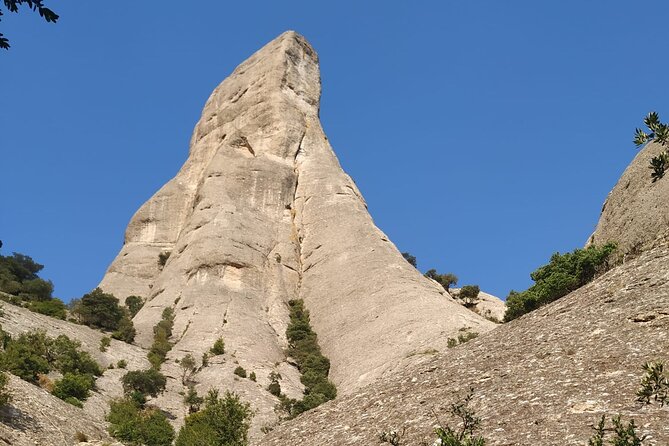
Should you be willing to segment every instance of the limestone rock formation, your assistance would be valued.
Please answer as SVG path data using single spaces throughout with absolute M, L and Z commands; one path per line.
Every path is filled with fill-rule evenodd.
M 472 407 L 482 419 L 481 432 L 489 446 L 516 445 L 569 446 L 586 445 L 593 432 L 592 428 L 603 414 L 609 418 L 620 414 L 625 423 L 634 418 L 639 435 L 649 434 L 646 445 L 669 445 L 669 408 L 655 403 L 646 406 L 636 401 L 645 361 L 669 360 L 669 240 L 664 240 L 638 257 L 619 266 L 565 297 L 453 349 L 436 355 L 422 357 L 423 362 L 380 380 L 341 399 L 328 403 L 301 417 L 281 425 L 256 444 L 266 446 L 300 445 L 305 446 L 330 445 L 334 446 L 379 444 L 378 437 L 382 431 L 405 431 L 402 445 L 434 444 L 434 427 L 440 423 L 455 425 L 458 421 L 448 416 L 448 407 L 474 388 Z
M 619 251 L 620 255 L 635 254 L 647 248 L 658 236 L 666 235 L 669 229 L 669 178 L 664 178 L 652 183 L 650 164 L 650 159 L 657 155 L 664 150 L 659 144 L 649 143 L 641 150 L 624 172 L 604 203 L 599 221 L 595 230 L 587 244 L 602 245 L 610 241 L 618 242 Z
M 447 338 L 464 326 L 483 334 L 495 325 L 462 307 L 408 264 L 385 234 L 374 225 L 361 194 L 352 179 L 344 173 L 324 133 L 318 117 L 321 84 L 317 54 L 304 38 L 293 32 L 286 32 L 247 59 L 212 93 L 193 132 L 188 159 L 177 175 L 137 211 L 127 228 L 124 246 L 99 285 L 122 300 L 129 295 L 145 296 L 147 303 L 134 319 L 139 341 L 145 348 L 151 343 L 152 331 L 167 306 L 175 309 L 174 347 L 164 367 L 170 376 L 179 376 L 175 360 L 190 352 L 198 359 L 220 336 L 225 339 L 227 354 L 215 358 L 195 378 L 201 391 L 210 386 L 235 390 L 257 410 L 256 426 L 273 422 L 276 399 L 264 389 L 273 370 L 283 375 L 282 387 L 289 395 L 300 396 L 299 373 L 285 358 L 288 300 L 304 299 L 325 355 L 331 359 L 331 377 L 341 394 L 350 393 L 415 359 L 415 352 L 446 349 Z M 175 378 L 161 407 L 180 417 L 184 409 L 177 392 L 184 389 Z M 237 379 L 231 371 L 240 365 L 258 376 L 258 382 Z
M 497 297 L 486 292 L 480 291 L 477 302 L 475 304 L 471 309 L 480 315 L 490 320 L 502 322 L 506 311 L 506 305 L 504 301 Z M 457 302 L 462 303 L 458 298 L 460 288 L 449 288 L 449 294 L 456 299 Z

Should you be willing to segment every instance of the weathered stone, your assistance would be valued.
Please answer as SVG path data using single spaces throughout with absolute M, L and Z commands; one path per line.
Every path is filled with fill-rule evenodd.
M 617 183 L 608 196 L 603 206 L 600 218 L 595 231 L 589 239 L 588 244 L 602 245 L 610 241 L 615 241 L 618 245 L 618 255 L 636 255 L 641 251 L 649 247 L 658 236 L 666 235 L 669 227 L 669 178 L 663 178 L 653 183 L 651 178 L 650 159 L 665 150 L 661 145 L 654 143 L 649 143 L 641 150 L 626 169 Z
M 323 350 L 332 362 L 331 377 L 344 395 L 412 361 L 411 351 L 446 348 L 447 338 L 464 325 L 482 333 L 495 325 L 460 306 L 407 263 L 387 237 L 374 225 L 361 195 L 351 178 L 343 172 L 319 123 L 320 77 L 317 54 L 303 37 L 288 31 L 264 47 L 241 65 L 211 94 L 193 134 L 189 156 L 179 173 L 138 210 L 128 226 L 124 245 L 99 286 L 123 300 L 134 293 L 149 300 L 135 318 L 139 343 L 148 348 L 164 307 L 175 308 L 174 346 L 164 367 L 172 377 L 179 373 L 174 361 L 191 352 L 198 359 L 220 336 L 226 340 L 226 354 L 216 358 L 194 377 L 201 391 L 211 387 L 235 390 L 257 410 L 254 427 L 274 423 L 276 399 L 265 390 L 270 372 L 281 371 L 283 391 L 299 397 L 301 390 L 298 371 L 286 362 L 287 301 L 300 298 L 305 301 Z M 166 394 L 156 401 L 176 416 L 184 416 L 184 408 L 176 392 L 184 387 L 173 379 Z M 238 379 L 232 372 L 238 364 L 258 375 L 258 383 Z M 171 253 L 163 266 L 159 264 L 159 254 Z

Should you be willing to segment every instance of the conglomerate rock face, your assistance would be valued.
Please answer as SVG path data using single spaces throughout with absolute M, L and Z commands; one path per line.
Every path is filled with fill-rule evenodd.
M 265 390 L 270 372 L 279 371 L 283 377 L 282 388 L 289 396 L 300 397 L 299 374 L 285 356 L 289 299 L 304 299 L 321 347 L 332 363 L 330 376 L 344 395 L 414 360 L 417 352 L 446 349 L 447 338 L 465 327 L 477 332 L 489 331 L 495 325 L 454 302 L 450 296 L 407 263 L 386 235 L 374 225 L 361 194 L 350 177 L 343 172 L 319 122 L 320 76 L 317 54 L 304 38 L 293 32 L 284 33 L 241 64 L 211 95 L 192 136 L 189 157 L 179 173 L 136 212 L 127 229 L 124 245 L 99 286 L 122 300 L 129 295 L 140 295 L 148 301 L 134 319 L 139 343 L 147 348 L 165 307 L 175 309 L 174 346 L 164 367 L 172 378 L 180 375 L 175 361 L 190 352 L 198 359 L 221 336 L 226 342 L 226 354 L 214 359 L 194 377 L 201 392 L 212 386 L 236 391 L 256 409 L 255 427 L 273 422 L 276 399 Z M 178 391 L 184 390 L 178 379 L 171 379 L 160 406 L 179 416 L 184 414 Z M 257 382 L 237 379 L 232 372 L 238 365 L 257 374 Z M 159 265 L 159 255 L 170 253 L 164 265 Z
M 615 241 L 618 245 L 618 251 L 620 255 L 637 254 L 645 249 L 660 235 L 666 235 L 669 230 L 669 178 L 663 178 L 653 183 L 651 177 L 650 160 L 666 149 L 657 143 L 650 143 L 643 147 L 624 172 L 604 203 L 599 221 L 595 231 L 589 239 L 588 244 L 602 245 L 610 241 Z
M 458 420 L 449 415 L 449 406 L 474 389 L 471 407 L 481 419 L 480 431 L 489 446 L 585 446 L 602 414 L 608 419 L 620 415 L 625 424 L 634 419 L 639 436 L 648 435 L 645 445 L 669 445 L 669 406 L 662 407 L 657 402 L 647 405 L 638 402 L 636 394 L 644 374 L 641 366 L 647 361 L 669 361 L 669 239 L 658 239 L 653 246 L 636 258 L 617 267 L 569 295 L 464 344 L 438 354 L 422 356 L 422 361 L 342 398 L 325 404 L 278 427 L 255 445 L 268 446 L 375 445 L 382 431 L 405 432 L 401 445 L 432 445 L 435 439 L 434 428 L 441 423 L 457 427 Z

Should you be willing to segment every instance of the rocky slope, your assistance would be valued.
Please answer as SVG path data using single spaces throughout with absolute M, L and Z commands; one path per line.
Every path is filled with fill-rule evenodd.
M 137 211 L 127 229 L 124 245 L 99 286 L 122 299 L 131 294 L 143 296 L 149 301 L 134 319 L 140 344 L 147 347 L 164 308 L 176 309 L 174 347 L 164 368 L 173 378 L 160 404 L 175 416 L 183 416 L 176 360 L 191 352 L 198 359 L 220 337 L 225 338 L 227 354 L 217 357 L 195 377 L 201 392 L 210 387 L 235 390 L 256 409 L 255 427 L 274 422 L 277 399 L 265 390 L 270 372 L 279 371 L 284 378 L 282 388 L 291 396 L 301 395 L 298 373 L 285 356 L 288 300 L 304 299 L 324 353 L 332 360 L 331 377 L 341 394 L 349 393 L 414 360 L 416 352 L 446 349 L 447 338 L 465 327 L 484 333 L 495 325 L 460 306 L 405 261 L 388 237 L 374 225 L 361 195 L 351 178 L 343 172 L 319 122 L 320 79 L 318 56 L 303 37 L 288 31 L 264 47 L 241 65 L 212 93 L 194 130 L 188 159 L 178 174 Z M 256 373 L 259 381 L 239 380 L 232 372 L 237 365 Z M 160 266 L 159 255 L 170 257 Z
M 0 445 L 27 446 L 60 446 L 78 444 L 80 439 L 86 438 L 90 441 L 99 440 L 110 446 L 113 442 L 106 432 L 106 425 L 98 417 L 64 402 L 45 391 L 16 377 L 11 376 L 8 388 L 13 397 L 11 405 L 0 410 Z M 85 437 L 78 435 L 82 433 Z
M 667 206 L 667 197 L 669 197 L 669 177 L 652 183 L 650 164 L 650 159 L 659 154 L 663 149 L 659 144 L 651 143 L 643 147 L 622 175 L 620 179 L 609 194 L 603 206 L 599 222 L 595 231 L 589 239 L 588 244 L 601 245 L 613 240 L 618 243 L 620 255 L 636 254 L 644 249 L 660 235 L 666 234 L 669 229 L 669 206 Z
M 669 359 L 669 241 L 661 238 L 655 245 L 637 258 L 614 269 L 587 285 L 554 303 L 500 327 L 496 330 L 446 352 L 424 357 L 422 363 L 401 371 L 344 398 L 327 404 L 277 428 L 262 441 L 262 445 L 346 445 L 379 444 L 378 435 L 382 431 L 407 429 L 402 445 L 409 446 L 434 441 L 433 429 L 439 422 L 452 423 L 447 414 L 448 405 L 459 399 L 470 386 L 475 389 L 473 407 L 482 418 L 482 432 L 490 445 L 585 445 L 592 434 L 591 428 L 602 414 L 609 416 L 621 414 L 626 421 L 633 417 L 641 433 L 649 434 L 648 445 L 669 445 L 669 407 L 643 406 L 635 401 L 644 361 Z
M 477 301 L 471 308 L 471 310 L 484 317 L 490 320 L 502 322 L 506 311 L 506 305 L 504 301 L 497 297 L 486 292 L 480 291 Z M 458 299 L 460 288 L 449 288 L 449 294 L 456 299 L 457 302 L 462 304 L 462 301 Z

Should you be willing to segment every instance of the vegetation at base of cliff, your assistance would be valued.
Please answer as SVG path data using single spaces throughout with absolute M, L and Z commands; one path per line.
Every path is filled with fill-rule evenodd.
M 136 332 L 131 320 L 131 316 L 128 310 L 119 305 L 119 300 L 112 294 L 103 292 L 99 287 L 86 294 L 80 299 L 75 300 L 71 303 L 72 313 L 76 321 L 89 327 L 112 332 L 112 338 L 120 340 L 129 343 L 133 342 Z
M 466 333 L 459 334 L 457 338 L 447 338 L 447 347 L 452 348 L 476 338 L 479 336 L 479 332 L 464 332 Z M 464 330 L 461 329 L 461 331 L 466 331 Z
M 661 407 L 669 403 L 669 372 L 664 370 L 664 363 L 661 361 L 648 362 L 643 365 L 644 375 L 642 378 L 639 390 L 637 392 L 637 401 L 646 404 L 650 404 L 652 400 L 659 403 Z
M 145 302 L 140 296 L 130 295 L 125 300 L 125 304 L 127 309 L 130 314 L 130 317 L 133 318 L 139 311 L 143 306 Z
M 204 408 L 186 417 L 185 422 L 176 439 L 175 446 L 191 446 L 195 445 L 210 446 L 246 446 L 248 442 L 248 432 L 253 414 L 249 404 L 241 401 L 236 394 L 228 392 L 221 398 L 217 390 L 210 390 L 204 401 Z
M 310 326 L 309 312 L 304 306 L 303 300 L 290 300 L 289 304 L 290 310 L 290 322 L 287 328 L 286 333 L 289 343 L 287 354 L 294 359 L 301 374 L 301 382 L 305 387 L 303 400 L 290 399 L 281 394 L 282 407 L 293 417 L 298 415 L 336 397 L 337 392 L 335 386 L 328 378 L 330 362 L 322 353 L 317 341 L 317 336 Z
M 167 380 L 165 376 L 156 369 L 151 368 L 147 370 L 128 371 L 122 378 L 123 389 L 126 396 L 129 397 L 143 407 L 147 396 L 156 397 L 165 390 Z
M 10 256 L 0 256 L 0 291 L 7 294 L 0 295 L 0 299 L 15 305 L 25 307 L 32 311 L 60 319 L 66 319 L 66 306 L 60 299 L 52 297 L 53 289 L 53 282 L 41 279 L 38 275 L 44 266 L 36 262 L 29 256 L 15 252 Z
M 659 116 L 656 112 L 651 112 L 644 118 L 644 123 L 651 133 L 647 133 L 638 127 L 635 131 L 634 143 L 638 147 L 648 142 L 655 142 L 661 145 L 664 149 L 660 154 L 652 158 L 649 167 L 654 171 L 650 174 L 653 182 L 662 179 L 669 167 L 669 125 L 661 122 Z
M 590 246 L 584 249 L 576 249 L 572 252 L 564 254 L 556 253 L 551 257 L 549 264 L 542 266 L 529 275 L 535 283 L 528 289 L 522 292 L 511 291 L 506 300 L 507 310 L 504 317 L 505 323 L 512 320 L 564 296 L 593 280 L 596 276 L 608 270 L 612 265 L 612 255 L 616 248 L 615 243 L 608 243 L 602 247 Z
M 167 353 L 172 349 L 172 345 L 169 339 L 172 335 L 172 331 L 174 323 L 174 310 L 168 307 L 163 310 L 161 320 L 154 328 L 154 340 L 150 350 L 147 356 L 153 367 L 159 370 L 163 362 L 165 361 Z
M 474 410 L 468 407 L 473 397 L 473 389 L 470 389 L 469 393 L 461 400 L 450 405 L 449 410 L 449 414 L 458 420 L 457 427 L 454 428 L 448 425 L 441 425 L 434 430 L 437 437 L 437 444 L 445 446 L 485 446 L 485 439 L 481 436 L 475 435 L 475 431 L 479 429 L 481 419 L 475 415 Z
M 110 409 L 106 418 L 110 425 L 108 430 L 111 436 L 129 445 L 164 446 L 171 446 L 175 435 L 174 430 L 163 412 L 156 408 L 145 408 L 129 398 L 124 398 L 110 402 Z
M 14 339 L 0 329 L 3 349 L 0 355 L 0 368 L 34 384 L 46 383 L 45 375 L 52 371 L 58 371 L 64 376 L 47 388 L 57 397 L 76 406 L 81 406 L 81 402 L 87 399 L 91 391 L 95 386 L 95 377 L 101 375 L 102 371 L 99 365 L 88 353 L 81 350 L 81 343 L 70 339 L 66 335 L 61 335 L 54 339 L 47 336 L 44 331 L 31 331 L 23 333 Z

